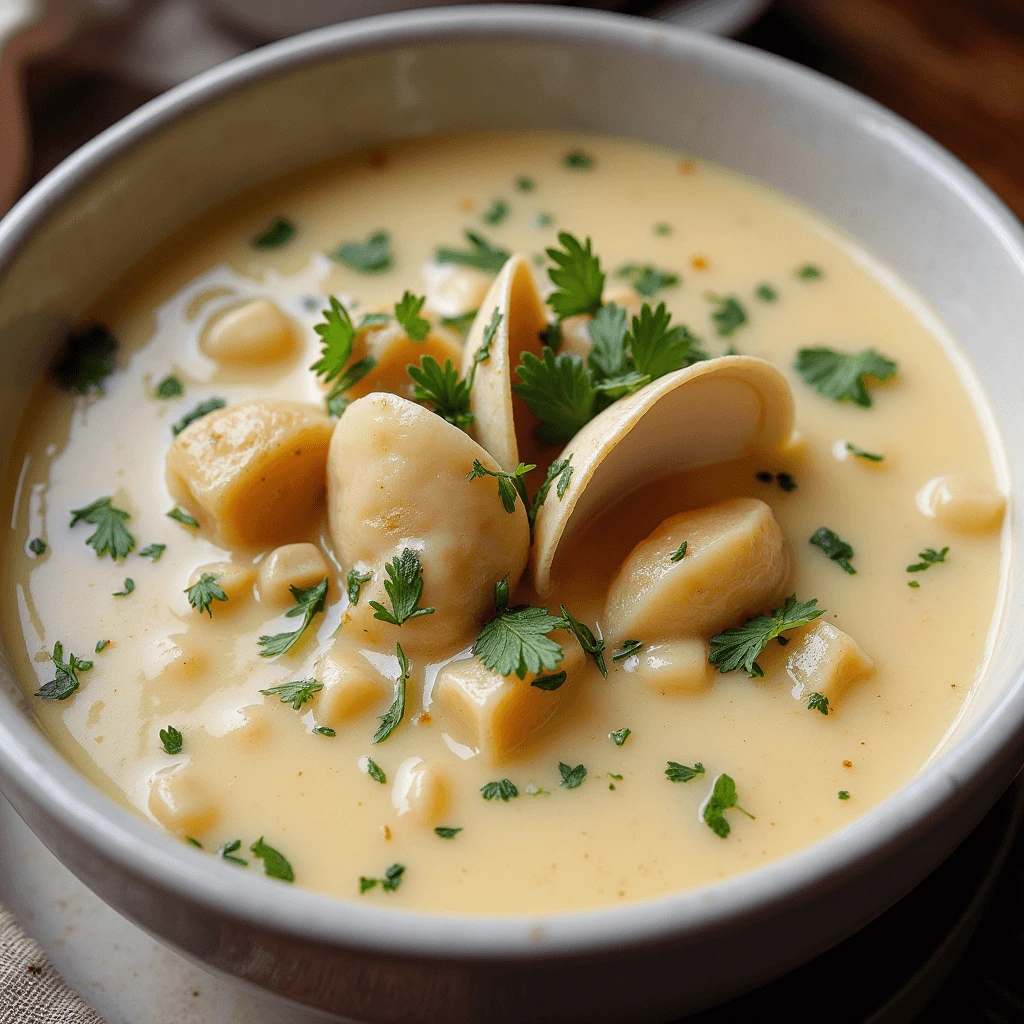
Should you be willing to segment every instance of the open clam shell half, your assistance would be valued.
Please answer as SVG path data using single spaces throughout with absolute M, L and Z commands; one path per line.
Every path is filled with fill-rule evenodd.
M 592 516 L 643 483 L 677 472 L 746 456 L 759 450 L 776 451 L 786 446 L 793 433 L 793 399 L 786 379 L 769 363 L 750 356 L 727 356 L 705 361 L 671 373 L 610 406 L 583 427 L 566 446 L 561 457 L 571 457 L 573 472 L 561 501 L 553 491 L 539 510 L 535 523 L 533 566 L 535 586 L 540 597 L 548 596 L 552 583 L 552 568 L 559 552 L 567 546 L 574 533 Z

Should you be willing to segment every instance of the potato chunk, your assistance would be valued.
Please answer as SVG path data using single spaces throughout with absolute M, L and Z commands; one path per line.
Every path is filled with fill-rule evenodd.
M 300 402 L 259 399 L 212 412 L 187 427 L 173 442 L 167 457 L 168 484 L 173 494 L 206 526 L 212 528 L 222 542 L 229 545 L 263 545 L 284 541 L 310 528 L 322 515 L 327 453 L 334 422 L 312 406 Z
M 529 527 L 521 501 L 511 514 L 505 511 L 494 478 L 468 479 L 475 459 L 492 471 L 499 468 L 492 458 L 469 436 L 427 409 L 391 394 L 376 393 L 351 403 L 341 418 L 331 443 L 328 470 L 328 500 L 330 529 L 339 562 L 345 566 L 369 566 L 373 578 L 364 585 L 358 604 L 349 608 L 343 631 L 357 641 L 394 650 L 395 641 L 400 641 L 406 653 L 429 651 L 442 656 L 453 654 L 474 638 L 483 622 L 493 614 L 493 585 L 507 574 L 512 589 L 521 577 L 528 557 Z M 436 608 L 434 613 L 408 619 L 400 628 L 375 618 L 370 601 L 393 607 L 385 590 L 386 564 L 408 548 L 418 555 L 422 568 L 423 591 L 418 606 Z
M 708 507 L 668 517 L 629 553 L 610 586 L 602 621 L 607 635 L 618 641 L 628 638 L 645 641 L 711 635 L 749 615 L 769 608 L 781 597 L 790 573 L 790 560 L 783 534 L 768 504 L 753 498 L 733 498 Z M 673 556 L 685 540 L 686 554 L 674 561 Z
M 948 528 L 960 533 L 970 534 L 986 532 L 998 528 L 1003 520 L 1007 500 L 996 488 L 984 482 L 958 474 L 951 474 L 933 478 L 918 492 L 917 503 L 920 510 Z
M 492 283 L 492 277 L 477 269 L 450 264 L 432 263 L 425 264 L 423 271 L 425 282 L 426 308 L 443 317 L 456 317 L 479 309 Z
M 645 648 L 638 654 L 637 675 L 649 690 L 664 695 L 683 695 L 701 690 L 708 686 L 713 677 L 713 670 L 708 661 L 710 650 L 708 643 L 701 636 L 655 644 Z
M 850 636 L 827 621 L 819 619 L 810 627 L 787 657 L 786 671 L 794 683 L 792 694 L 797 700 L 805 700 L 813 693 L 821 693 L 833 702 L 839 698 L 848 685 L 872 671 L 875 663 Z
M 168 830 L 183 835 L 196 837 L 214 826 L 220 817 L 220 810 L 207 791 L 190 770 L 186 768 L 159 774 L 151 781 L 148 807 L 153 817 Z
M 290 588 L 308 589 L 329 575 L 328 564 L 321 550 L 313 543 L 295 543 L 276 547 L 259 565 L 258 582 L 261 601 L 282 607 L 291 605 L 294 600 Z
M 338 645 L 321 654 L 315 664 L 314 677 L 323 684 L 323 689 L 313 696 L 313 705 L 317 722 L 332 728 L 337 728 L 362 716 L 380 704 L 391 691 L 391 687 L 359 652 L 342 645 Z
M 189 587 L 195 585 L 205 573 L 216 575 L 216 582 L 227 596 L 228 602 L 217 602 L 217 611 L 221 613 L 235 610 L 252 597 L 252 587 L 256 577 L 256 573 L 252 566 L 235 564 L 230 562 L 215 562 L 197 567 L 190 576 L 188 582 Z
M 200 348 L 210 358 L 222 363 L 235 365 L 264 364 L 280 361 L 294 354 L 297 348 L 298 338 L 294 325 L 275 303 L 267 299 L 256 299 L 230 308 L 214 317 L 204 330 L 200 342 Z
M 445 727 L 457 741 L 478 749 L 495 764 L 503 761 L 534 738 L 557 713 L 574 691 L 574 684 L 584 666 L 584 654 L 574 640 L 563 644 L 565 656 L 557 671 L 566 671 L 566 681 L 555 690 L 545 690 L 531 685 L 536 676 L 528 673 L 522 681 L 515 676 L 504 677 L 489 669 L 476 657 L 448 663 L 437 675 L 434 686 L 434 705 Z
M 436 825 L 445 813 L 448 801 L 448 784 L 441 769 L 437 766 L 426 762 L 418 757 L 410 757 L 401 763 L 395 775 L 391 796 L 392 804 L 400 818 L 407 815 L 419 824 L 428 828 Z

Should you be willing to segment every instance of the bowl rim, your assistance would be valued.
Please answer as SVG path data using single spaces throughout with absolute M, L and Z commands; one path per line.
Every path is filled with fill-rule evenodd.
M 1018 667 L 1011 686 L 975 729 L 893 795 L 840 830 L 803 849 L 714 884 L 614 906 L 526 915 L 457 915 L 389 908 L 292 887 L 234 868 L 163 833 L 104 794 L 59 754 L 15 701 L 0 695 L 0 776 L 45 818 L 56 820 L 88 850 L 97 850 L 129 878 L 144 879 L 188 903 L 196 902 L 230 920 L 292 938 L 373 954 L 449 960 L 530 960 L 610 952 L 728 928 L 829 890 L 845 876 L 855 876 L 924 835 L 1015 761 L 1024 732 L 1024 667 Z M 869 125 L 926 172 L 951 187 L 1024 272 L 1024 231 L 1010 210 L 975 174 L 928 136 L 876 102 L 812 70 L 746 45 L 631 16 L 576 9 L 504 4 L 416 10 L 371 17 L 305 33 L 234 58 L 155 98 L 74 152 L 31 189 L 0 222 L 0 276 L 4 273 L 37 227 L 92 177 L 179 119 L 255 81 L 321 61 L 407 46 L 508 39 L 681 58 L 696 54 L 749 76 L 796 88 L 835 115 Z

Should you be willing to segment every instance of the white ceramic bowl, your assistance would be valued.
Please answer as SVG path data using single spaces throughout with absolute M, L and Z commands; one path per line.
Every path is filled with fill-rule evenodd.
M 7 450 L 33 379 L 47 364 L 61 331 L 102 287 L 182 222 L 243 187 L 346 149 L 427 133 L 500 128 L 574 128 L 660 143 L 756 176 L 810 206 L 866 243 L 927 299 L 963 343 L 963 364 L 982 381 L 994 412 L 991 430 L 1005 484 L 1024 475 L 1024 408 L 1018 385 L 1024 296 L 1024 247 L 1020 225 L 982 183 L 940 147 L 876 104 L 816 74 L 746 47 L 626 17 L 563 9 L 500 6 L 405 13 L 351 23 L 282 42 L 230 62 L 158 98 L 77 152 L 31 191 L 0 225 L 0 443 Z M 982 816 L 1020 767 L 1024 712 L 1021 566 L 1012 558 L 998 644 L 983 683 L 943 754 L 891 799 L 816 846 L 714 886 L 614 908 L 544 917 L 441 917 L 331 899 L 236 870 L 161 833 L 111 801 L 72 769 L 43 737 L 5 659 L 0 677 L 0 788 L 51 850 L 103 898 L 138 923 L 209 967 L 356 1020 L 394 1024 L 661 1021 L 765 981 L 843 938 L 896 900 L 944 858 Z M 1022 522 L 1014 505 L 1008 530 L 1019 544 Z

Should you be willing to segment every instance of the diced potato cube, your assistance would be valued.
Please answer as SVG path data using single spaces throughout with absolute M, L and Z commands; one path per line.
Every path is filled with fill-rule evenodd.
M 309 529 L 323 515 L 327 452 L 335 422 L 312 406 L 300 402 L 260 399 L 221 409 L 204 416 L 179 434 L 167 455 L 168 484 L 178 500 L 189 507 L 203 526 L 210 526 L 224 544 L 254 546 L 282 542 Z
M 309 589 L 329 575 L 328 564 L 322 552 L 315 544 L 303 542 L 280 546 L 272 551 L 259 565 L 258 577 L 260 598 L 262 602 L 283 607 L 293 604 L 294 599 L 289 588 Z
M 1002 522 L 1007 500 L 996 488 L 984 482 L 958 474 L 951 474 L 934 478 L 925 485 L 917 495 L 918 506 L 923 513 L 934 518 L 943 525 L 957 532 L 968 534 L 985 532 L 998 528 Z
M 875 663 L 850 636 L 827 621 L 818 619 L 807 631 L 788 655 L 785 669 L 794 683 L 792 694 L 797 700 L 805 700 L 813 693 L 821 693 L 833 702 L 840 698 L 847 686 L 872 671 Z
M 188 582 L 189 587 L 195 585 L 206 572 L 216 576 L 216 582 L 228 597 L 228 602 L 216 602 L 216 612 L 234 611 L 253 596 L 252 589 L 256 576 L 254 568 L 250 565 L 243 565 L 227 562 L 217 562 L 200 566 L 193 571 Z
M 639 315 L 643 303 L 646 299 L 630 285 L 622 284 L 605 286 L 601 300 L 606 304 L 613 303 L 626 309 L 628 316 Z
M 391 687 L 359 652 L 342 645 L 337 645 L 320 655 L 315 665 L 314 677 L 323 684 L 323 689 L 315 694 L 313 706 L 318 724 L 336 728 L 364 715 L 381 704 L 391 692 Z
M 769 609 L 781 598 L 789 577 L 790 559 L 784 537 L 769 505 L 755 498 L 733 498 L 707 507 L 669 517 L 630 552 L 610 586 L 602 621 L 606 634 L 616 640 L 630 638 L 646 641 L 711 635 L 742 621 L 744 617 Z M 673 561 L 684 540 L 687 545 L 684 555 Z
M 151 780 L 148 804 L 150 812 L 156 820 L 168 830 L 181 835 L 197 837 L 214 826 L 220 817 L 220 810 L 206 789 L 190 770 L 186 768 L 160 773 Z
M 297 349 L 298 337 L 293 322 L 269 299 L 255 299 L 230 308 L 216 315 L 204 329 L 200 342 L 200 349 L 213 360 L 229 364 L 263 364 L 280 361 L 293 355 Z
M 638 655 L 637 674 L 648 689 L 663 695 L 684 695 L 704 689 L 709 685 L 713 677 L 713 669 L 708 660 L 710 649 L 708 643 L 701 637 L 664 642 L 645 647 Z
M 174 684 L 193 683 L 205 676 L 211 665 L 210 653 L 205 644 L 196 637 L 194 629 L 187 633 L 168 636 L 158 640 L 152 652 L 152 656 L 142 668 L 146 679 Z
M 574 690 L 574 682 L 583 668 L 584 654 L 573 639 L 563 644 L 565 656 L 557 671 L 566 671 L 566 681 L 555 690 L 547 690 L 531 685 L 536 676 L 528 673 L 522 681 L 517 676 L 504 677 L 486 667 L 476 657 L 448 663 L 437 675 L 433 692 L 437 713 L 446 729 L 456 740 L 479 750 L 495 764 L 503 761 L 534 738 L 567 702 Z
M 392 804 L 399 817 L 409 816 L 420 825 L 430 828 L 439 823 L 445 813 L 448 802 L 448 784 L 443 772 L 437 765 L 428 763 L 417 757 L 410 757 L 400 764 L 395 776 L 391 794 Z
M 225 733 L 223 738 L 232 742 L 242 748 L 252 750 L 266 749 L 272 738 L 274 727 L 274 711 L 264 703 L 245 706 L 238 711 L 239 721 L 232 723 L 232 727 Z

